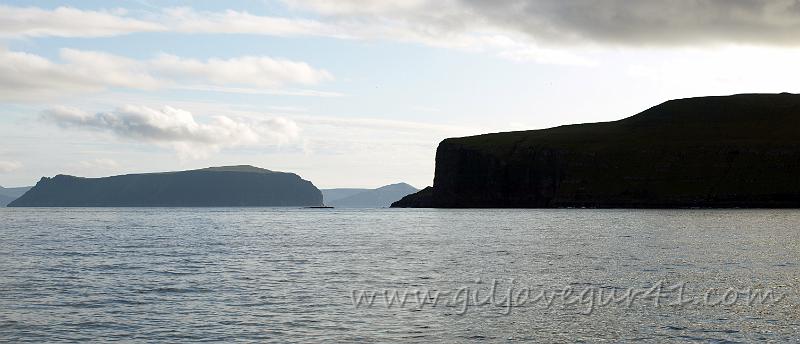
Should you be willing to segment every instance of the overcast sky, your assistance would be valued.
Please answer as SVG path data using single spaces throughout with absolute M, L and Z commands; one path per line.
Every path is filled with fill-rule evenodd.
M 294 172 L 322 187 L 374 187 L 403 180 L 421 188 L 432 183 L 435 148 L 446 137 L 620 119 L 672 98 L 752 92 L 800 92 L 800 1 L 705 0 L 580 0 L 409 0 L 405 1 L 317 0 L 231 1 L 1 1 L 0 11 L 0 186 L 32 185 L 41 177 L 62 173 L 92 177 L 126 173 L 178 170 L 230 164 L 250 164 L 269 169 Z

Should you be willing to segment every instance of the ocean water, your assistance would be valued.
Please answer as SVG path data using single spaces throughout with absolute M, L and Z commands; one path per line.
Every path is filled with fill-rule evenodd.
M 241 342 L 559 342 L 643 341 L 658 342 L 800 342 L 800 265 L 800 210 L 488 210 L 376 209 L 372 210 L 221 208 L 211 209 L 0 209 L 0 342 L 71 342 L 75 341 L 176 342 L 204 341 Z

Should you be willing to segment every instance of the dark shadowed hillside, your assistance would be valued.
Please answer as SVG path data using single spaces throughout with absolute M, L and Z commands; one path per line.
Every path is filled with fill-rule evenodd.
M 693 98 L 668 101 L 629 118 L 612 122 L 562 126 L 549 129 L 491 134 L 443 140 L 437 150 L 434 186 L 395 203 L 398 207 L 800 207 L 800 119 L 800 94 L 743 94 L 733 96 Z
M 302 179 L 295 174 L 271 171 L 250 166 L 231 166 L 188 171 L 144 174 L 134 174 L 100 178 L 85 178 L 63 175 L 58 175 L 52 178 L 42 178 L 32 189 L 8 206 L 14 207 L 147 207 L 222 206 L 316 206 L 322 204 L 322 193 L 310 182 Z

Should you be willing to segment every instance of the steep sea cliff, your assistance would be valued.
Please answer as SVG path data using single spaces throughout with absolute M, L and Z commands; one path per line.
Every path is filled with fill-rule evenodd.
M 498 133 L 443 140 L 437 149 L 434 185 L 394 203 L 393 207 L 502 207 L 539 208 L 562 207 L 639 208 L 730 207 L 800 207 L 800 95 L 785 94 L 744 94 L 731 96 L 691 98 L 668 101 L 628 118 L 612 122 L 570 125 L 541 130 Z

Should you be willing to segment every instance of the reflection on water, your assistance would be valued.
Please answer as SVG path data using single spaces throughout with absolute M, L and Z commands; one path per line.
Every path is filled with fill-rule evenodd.
M 582 340 L 716 341 L 793 340 L 800 325 L 798 288 L 800 245 L 800 210 L 424 210 L 196 209 L 1 209 L 0 222 L 0 340 L 23 341 L 133 340 L 138 341 L 242 340 L 283 342 L 380 341 L 529 341 L 551 342 Z M 727 290 L 772 292 L 776 299 L 750 303 L 743 295 L 732 303 Z M 622 296 L 633 290 L 634 301 L 601 303 L 611 295 Z M 643 293 L 660 286 L 666 296 L 657 303 Z M 354 295 L 376 294 L 373 305 L 354 303 Z M 385 303 L 395 292 L 411 300 L 400 306 Z M 503 302 L 513 295 L 511 306 Z

